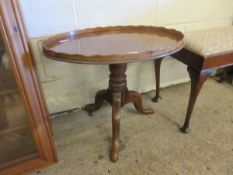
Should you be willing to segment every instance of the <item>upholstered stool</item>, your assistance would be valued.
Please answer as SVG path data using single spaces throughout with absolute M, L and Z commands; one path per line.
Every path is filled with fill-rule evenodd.
M 189 124 L 192 112 L 198 95 L 203 84 L 209 75 L 216 69 L 222 67 L 227 67 L 233 65 L 233 26 L 229 26 L 227 27 L 215 28 L 196 31 L 185 33 L 185 41 L 186 47 L 179 52 L 173 55 L 173 57 L 187 65 L 187 69 L 189 73 L 191 81 L 191 89 L 188 107 L 187 109 L 186 118 L 183 126 L 180 130 L 184 133 L 189 133 Z M 157 84 L 156 87 L 158 88 L 155 99 L 159 97 L 159 75 L 160 63 L 155 63 L 155 71 L 157 72 L 156 79 Z

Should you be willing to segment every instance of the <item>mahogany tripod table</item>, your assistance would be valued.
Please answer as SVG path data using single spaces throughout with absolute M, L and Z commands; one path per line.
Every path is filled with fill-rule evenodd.
M 138 92 L 128 90 L 126 76 L 127 63 L 143 61 L 154 59 L 160 60 L 164 57 L 172 54 L 182 49 L 184 45 L 183 40 L 183 34 L 177 31 L 160 27 L 142 26 L 117 26 L 113 27 L 102 27 L 75 31 L 57 35 L 46 40 L 43 44 L 43 50 L 45 55 L 49 58 L 65 62 L 84 64 L 105 64 L 109 65 L 110 73 L 109 87 L 107 89 L 97 92 L 95 99 L 95 104 L 87 105 L 84 109 L 90 113 L 99 109 L 104 100 L 108 101 L 112 106 L 112 144 L 111 159 L 113 162 L 117 161 L 118 156 L 120 125 L 120 111 L 123 106 L 128 103 L 133 103 L 137 111 L 140 113 L 148 115 L 153 113 L 153 109 L 144 109 L 142 103 L 142 98 Z

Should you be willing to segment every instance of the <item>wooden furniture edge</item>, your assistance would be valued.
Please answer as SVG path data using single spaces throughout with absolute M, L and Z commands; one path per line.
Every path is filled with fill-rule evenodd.
M 19 57 L 15 54 L 14 43 L 11 37 L 11 31 L 6 30 L 10 27 L 14 27 L 14 30 L 19 33 L 20 40 L 22 48 L 19 52 L 24 53 L 20 59 L 26 59 L 22 60 L 27 67 L 31 74 L 32 75 L 27 75 L 28 81 L 32 82 L 34 88 L 34 92 L 39 100 L 34 103 L 39 103 L 39 109 L 36 109 L 40 111 L 36 118 L 32 117 L 35 113 L 35 109 L 31 109 L 33 108 L 33 104 L 29 105 L 26 101 L 30 101 L 28 97 L 31 92 L 26 92 L 25 85 L 21 82 L 24 78 L 19 71 L 22 65 L 18 65 L 16 59 L 9 59 L 13 68 L 14 66 L 13 72 L 16 78 L 20 93 L 25 103 L 25 105 L 29 115 L 29 122 L 31 127 L 32 125 L 33 136 L 36 141 L 36 143 L 40 157 L 36 159 L 27 161 L 29 162 L 16 165 L 12 168 L 7 169 L 5 168 L 0 171 L 0 174 L 20 174 L 26 171 L 30 171 L 39 169 L 46 166 L 57 162 L 57 158 L 54 144 L 53 143 L 52 134 L 50 128 L 51 124 L 48 115 L 48 111 L 45 104 L 41 103 L 41 100 L 44 100 L 43 94 L 40 88 L 35 70 L 35 66 L 33 63 L 33 59 L 30 48 L 25 31 L 25 28 L 22 20 L 22 16 L 20 10 L 18 0 L 12 0 L 6 1 L 0 0 L 0 20 L 1 30 L 3 37 L 6 49 L 10 57 L 13 58 Z M 16 21 L 15 27 L 13 23 L 9 26 L 6 22 L 10 18 L 6 18 L 3 11 L 2 6 L 5 3 L 9 3 L 14 13 L 14 17 Z M 46 131 L 43 140 L 41 137 L 42 131 Z
M 55 52 L 49 48 L 58 44 L 60 40 L 63 40 L 69 38 L 73 39 L 74 38 L 81 38 L 86 36 L 90 36 L 94 34 L 101 34 L 105 32 L 117 32 L 117 31 L 121 32 L 123 31 L 127 33 L 135 32 L 146 31 L 145 33 L 152 33 L 161 32 L 162 36 L 168 34 L 169 34 L 178 42 L 177 47 L 172 50 L 168 49 L 163 51 L 165 53 L 159 57 L 164 57 L 172 54 L 179 51 L 184 45 L 183 39 L 184 35 L 180 32 L 176 30 L 172 29 L 168 29 L 163 27 L 147 26 L 108 26 L 108 27 L 86 28 L 88 29 L 79 30 L 58 34 L 45 40 L 43 43 L 43 51 L 46 56 L 52 59 L 57 60 L 73 63 L 86 64 L 111 64 L 128 63 L 132 62 L 149 60 L 148 58 L 155 59 L 153 58 L 158 57 L 157 52 L 153 51 L 148 51 L 137 53 L 133 53 L 121 55 L 94 55 L 88 56 L 77 54 L 70 54 L 62 52 Z

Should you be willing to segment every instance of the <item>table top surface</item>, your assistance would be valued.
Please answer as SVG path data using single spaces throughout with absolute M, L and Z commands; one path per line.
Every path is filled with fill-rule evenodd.
M 48 39 L 43 42 L 43 51 L 46 56 L 52 59 L 68 62 L 74 63 L 93 64 L 116 64 L 133 62 L 159 58 L 167 56 L 172 54 L 178 51 L 184 47 L 183 37 L 184 38 L 182 33 L 172 29 L 167 29 L 162 27 L 142 26 L 116 26 L 114 27 L 104 27 L 92 28 L 83 30 L 79 30 L 65 33 L 54 36 Z

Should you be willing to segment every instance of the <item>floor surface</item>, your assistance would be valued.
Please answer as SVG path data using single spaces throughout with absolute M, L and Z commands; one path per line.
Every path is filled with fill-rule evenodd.
M 93 117 L 89 117 L 86 112 L 80 111 L 55 118 L 53 122 L 54 137 L 59 159 L 59 163 L 35 173 L 46 175 L 119 175 L 233 175 L 233 87 L 228 83 L 220 84 L 210 78 L 204 85 L 196 104 L 191 123 L 191 133 L 186 135 L 179 132 L 179 128 L 183 123 L 189 95 L 190 84 L 186 84 L 163 89 L 161 93 L 162 98 L 159 103 L 151 103 L 151 97 L 155 94 L 153 92 L 143 95 L 144 102 L 144 106 L 151 107 L 156 111 L 153 115 L 147 116 L 136 113 L 132 104 L 127 105 L 122 109 L 120 157 L 117 163 L 112 163 L 109 158 L 111 138 L 111 108 L 109 104 L 105 103 L 101 109 L 94 113 Z

